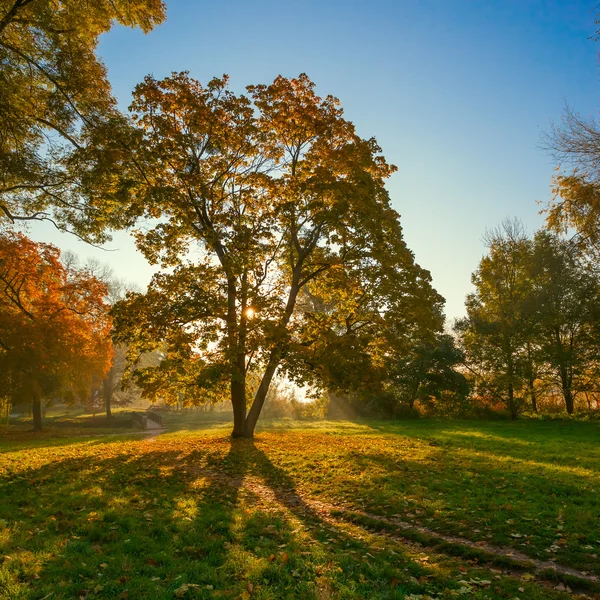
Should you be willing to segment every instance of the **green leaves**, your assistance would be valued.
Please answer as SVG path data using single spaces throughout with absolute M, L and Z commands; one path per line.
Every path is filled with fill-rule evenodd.
M 466 304 L 468 317 L 457 323 L 456 329 L 467 354 L 467 364 L 477 383 L 479 400 L 492 406 L 505 403 L 514 419 L 529 398 L 533 410 L 537 412 L 539 402 L 553 387 L 561 390 L 568 413 L 573 412 L 575 396 L 592 389 L 591 382 L 595 376 L 599 346 L 596 323 L 600 304 L 600 286 L 597 275 L 576 246 L 542 229 L 531 239 L 509 222 L 503 231 L 497 232 L 490 241 L 489 252 L 473 275 L 476 291 L 467 297 Z

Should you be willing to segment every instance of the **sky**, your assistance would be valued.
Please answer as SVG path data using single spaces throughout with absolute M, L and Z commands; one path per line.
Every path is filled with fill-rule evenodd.
M 287 0 L 167 0 L 167 21 L 148 34 L 118 26 L 102 37 L 97 51 L 104 61 L 115 93 L 123 110 L 129 105 L 133 87 L 148 73 L 160 78 L 183 69 L 202 82 L 229 73 L 233 91 L 243 92 L 246 85 L 269 83 L 279 74 L 290 78 L 304 72 L 316 83 L 318 94 L 337 96 L 361 137 L 376 137 L 387 160 L 399 168 L 387 184 L 393 207 L 400 213 L 405 239 L 420 265 L 431 272 L 435 289 L 445 298 L 448 321 L 464 315 L 464 296 L 472 291 L 471 276 L 485 252 L 482 236 L 508 217 L 520 218 L 531 233 L 543 225 L 542 207 L 551 198 L 550 185 L 556 164 L 540 146 L 552 122 L 559 122 L 566 104 L 587 117 L 597 113 L 599 43 L 589 39 L 594 33 L 595 0 L 307 0 L 298 3 Z M 29 231 L 32 237 L 75 252 L 82 258 L 94 257 L 110 265 L 117 276 L 143 289 L 154 271 L 137 251 L 128 233 L 117 233 L 105 250 L 97 250 L 66 234 L 55 232 L 49 224 L 34 224 Z

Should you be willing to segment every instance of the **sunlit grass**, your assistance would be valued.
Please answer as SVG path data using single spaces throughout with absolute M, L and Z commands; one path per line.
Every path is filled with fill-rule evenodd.
M 409 544 L 342 515 L 353 511 L 397 519 L 470 540 L 509 546 L 533 558 L 546 559 L 592 573 L 600 573 L 600 488 L 597 425 L 549 423 L 345 422 L 299 423 L 280 421 L 263 423 L 255 441 L 229 442 L 227 422 L 211 424 L 211 428 L 168 433 L 150 441 L 138 437 L 60 438 L 4 442 L 0 462 L 0 598 L 175 598 L 326 598 L 399 598 L 422 594 L 435 598 L 561 598 L 569 594 L 503 572 L 501 568 L 477 563 L 469 549 L 456 556 Z M 318 502 L 336 507 L 341 513 L 325 514 Z

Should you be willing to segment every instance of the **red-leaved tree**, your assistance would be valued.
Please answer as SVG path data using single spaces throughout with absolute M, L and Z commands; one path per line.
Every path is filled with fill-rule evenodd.
M 0 379 L 4 392 L 16 402 L 32 401 L 33 429 L 42 430 L 42 401 L 54 398 L 72 399 L 83 398 L 88 395 L 94 382 L 103 378 L 109 369 L 113 350 L 109 334 L 111 324 L 105 303 L 106 285 L 85 270 L 67 269 L 60 261 L 60 251 L 52 245 L 32 242 L 22 234 L 0 233 Z

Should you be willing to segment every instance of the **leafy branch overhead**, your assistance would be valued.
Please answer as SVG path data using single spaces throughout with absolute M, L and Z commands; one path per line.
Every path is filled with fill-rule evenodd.
M 126 182 L 119 174 L 122 158 L 131 142 L 131 127 L 117 109 L 105 67 L 95 54 L 99 37 L 116 23 L 131 27 L 139 27 L 146 33 L 165 18 L 165 7 L 161 0 L 73 0 L 58 3 L 51 0 L 5 0 L 0 3 L 0 223 L 50 219 L 58 228 L 71 230 L 87 240 L 98 241 L 105 239 L 107 226 L 123 226 L 121 216 L 116 210 Z

